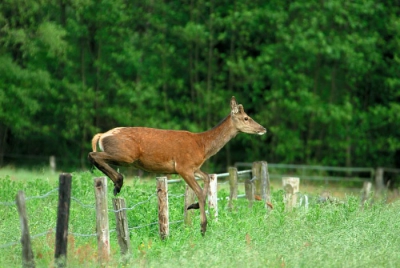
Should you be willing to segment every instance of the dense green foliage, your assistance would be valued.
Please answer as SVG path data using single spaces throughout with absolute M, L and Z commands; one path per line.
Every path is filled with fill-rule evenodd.
M 229 113 L 229 99 L 233 94 L 254 119 L 266 127 L 269 132 L 263 137 L 240 135 L 211 160 L 219 171 L 236 161 L 266 160 L 270 162 L 307 163 L 331 165 L 400 167 L 400 6 L 397 0 L 383 1 L 374 0 L 356 1 L 331 0 L 325 1 L 215 1 L 211 0 L 187 1 L 64 0 L 60 1 L 4 0 L 0 5 L 0 163 L 16 161 L 11 157 L 56 155 L 67 166 L 85 166 L 91 138 L 94 133 L 118 126 L 145 126 L 196 131 L 203 131 L 215 125 Z
M 128 207 L 136 206 L 127 212 L 129 227 L 146 226 L 130 231 L 132 254 L 127 265 L 121 259 L 115 231 L 110 234 L 111 254 L 110 267 L 307 267 L 397 267 L 400 260 L 400 237 L 398 233 L 400 226 L 400 203 L 385 204 L 377 202 L 363 209 L 359 209 L 359 199 L 355 197 L 347 197 L 342 204 L 323 204 L 311 203 L 308 211 L 302 207 L 292 212 L 285 212 L 282 201 L 283 191 L 274 190 L 272 200 L 275 209 L 267 213 L 261 202 L 256 202 L 250 210 L 246 199 L 237 199 L 231 212 L 227 207 L 227 200 L 219 201 L 219 216 L 218 221 L 209 220 L 209 227 L 204 239 L 200 234 L 198 210 L 192 226 L 186 226 L 181 222 L 170 224 L 170 237 L 162 242 L 158 236 L 158 225 L 149 225 L 157 220 L 157 200 L 155 194 L 155 181 L 136 180 L 126 185 L 120 195 L 125 198 Z M 97 240 L 95 234 L 94 186 L 91 174 L 78 172 L 73 175 L 68 247 L 68 267 L 99 267 L 97 261 Z M 55 238 L 53 229 L 56 224 L 57 190 L 42 198 L 29 198 L 26 203 L 31 235 L 46 234 L 32 239 L 36 267 L 53 267 Z M 5 205 L 0 203 L 0 245 L 1 249 L 0 267 L 21 267 L 21 251 L 18 213 L 15 205 Z M 0 202 L 10 202 L 14 200 L 17 190 L 23 189 L 27 197 L 42 196 L 58 186 L 55 180 L 46 181 L 43 175 L 34 180 L 11 180 L 0 176 Z M 170 222 L 183 220 L 183 196 L 184 184 L 169 184 Z M 109 211 L 110 230 L 114 231 L 115 225 L 114 213 Z M 225 197 L 229 194 L 221 189 L 218 196 Z M 15 241 L 16 245 L 5 247 L 1 246 Z M 109 191 L 108 202 L 111 210 L 111 191 Z

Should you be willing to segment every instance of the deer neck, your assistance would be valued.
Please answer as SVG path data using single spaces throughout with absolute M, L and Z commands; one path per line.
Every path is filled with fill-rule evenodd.
M 220 149 L 234 137 L 237 135 L 238 131 L 234 126 L 230 115 L 226 116 L 219 124 L 210 130 L 200 133 L 199 134 L 204 147 L 206 158 L 207 159 L 212 156 L 216 154 Z

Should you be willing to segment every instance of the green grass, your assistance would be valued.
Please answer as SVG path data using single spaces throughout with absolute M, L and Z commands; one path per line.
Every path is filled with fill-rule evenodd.
M 12 166 L 8 166 L 4 167 L 0 167 L 0 178 L 8 178 L 14 181 L 25 181 L 25 182 L 34 180 L 38 179 L 43 180 L 50 182 L 54 182 L 58 180 L 57 179 L 58 175 L 53 172 L 47 167 L 40 168 L 26 169 L 16 168 Z
M 363 209 L 359 208 L 359 197 L 349 196 L 343 197 L 343 204 L 321 204 L 311 203 L 309 209 L 300 208 L 291 212 L 285 212 L 282 200 L 283 191 L 274 190 L 272 201 L 275 209 L 267 213 L 260 202 L 256 202 L 252 208 L 248 208 L 248 202 L 243 199 L 236 200 L 233 211 L 227 210 L 227 201 L 220 201 L 218 222 L 210 219 L 206 236 L 202 237 L 200 233 L 199 211 L 195 212 L 193 226 L 186 226 L 182 223 L 171 224 L 169 238 L 164 241 L 159 239 L 157 225 L 144 226 L 158 221 L 157 210 L 157 200 L 155 196 L 155 181 L 137 179 L 128 181 L 121 192 L 121 197 L 125 198 L 128 207 L 144 202 L 128 212 L 129 227 L 140 226 L 146 227 L 131 230 L 131 256 L 126 264 L 121 259 L 115 231 L 111 233 L 111 258 L 108 267 L 397 267 L 400 262 L 400 201 L 389 204 L 376 202 Z M 95 224 L 93 175 L 88 172 L 73 173 L 72 194 L 79 202 L 72 200 L 71 205 L 69 231 L 76 235 L 69 235 L 68 263 L 69 267 L 98 267 L 96 236 L 83 237 L 78 234 L 95 234 Z M 52 267 L 54 263 L 54 232 L 57 210 L 58 194 L 56 190 L 43 198 L 27 199 L 27 208 L 31 235 L 50 231 L 44 235 L 33 239 L 32 244 L 37 267 Z M 27 197 L 32 196 L 41 196 L 58 187 L 57 180 L 40 174 L 32 179 L 15 179 L 13 175 L 5 176 L 1 174 L 0 179 L 0 202 L 8 202 L 13 201 L 18 190 L 24 190 Z M 17 208 L 13 205 L 0 204 L 0 246 L 20 239 L 20 229 Z M 170 221 L 183 220 L 183 198 L 178 196 L 184 193 L 185 184 L 169 184 Z M 21 248 L 19 244 L 0 249 L 0 267 L 21 267 Z M 110 230 L 115 227 L 114 214 L 109 212 Z M 110 209 L 112 194 L 111 183 L 109 183 L 108 196 Z M 229 196 L 227 190 L 220 190 L 219 197 Z

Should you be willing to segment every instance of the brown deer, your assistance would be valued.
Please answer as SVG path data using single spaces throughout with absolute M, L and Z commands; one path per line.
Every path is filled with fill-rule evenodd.
M 199 133 L 194 133 L 186 131 L 166 130 L 142 127 L 121 127 L 112 129 L 107 132 L 96 134 L 92 140 L 93 152 L 89 153 L 88 158 L 94 165 L 114 182 L 114 195 L 119 193 L 123 184 L 123 176 L 114 170 L 110 165 L 125 166 L 132 166 L 152 173 L 173 174 L 179 174 L 194 191 L 198 199 L 198 203 L 190 205 L 187 209 L 200 209 L 201 225 L 201 234 L 205 234 L 207 223 L 205 211 L 205 203 L 209 185 L 209 175 L 200 170 L 204 162 L 219 151 L 225 144 L 240 132 L 262 135 L 266 133 L 266 129 L 251 118 L 245 112 L 242 105 L 238 105 L 234 96 L 230 101 L 231 113 L 216 126 L 210 130 Z M 204 181 L 204 189 L 201 188 L 195 179 L 195 175 L 201 177 Z M 96 152 L 97 142 L 101 151 Z

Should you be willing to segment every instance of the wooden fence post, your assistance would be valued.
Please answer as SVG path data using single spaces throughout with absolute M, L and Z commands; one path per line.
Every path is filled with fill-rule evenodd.
M 362 194 L 361 199 L 361 206 L 364 207 L 365 203 L 370 199 L 371 195 L 372 187 L 372 183 L 368 181 L 369 182 L 365 181 L 363 184 Z
M 21 232 L 22 254 L 22 261 L 23 267 L 30 268 L 34 268 L 35 266 L 34 258 L 32 249 L 27 217 L 26 210 L 25 199 L 25 195 L 23 191 L 18 191 L 17 195 L 16 196 L 16 203 L 18 210 L 20 220 Z
M 107 177 L 99 177 L 94 179 L 95 192 L 96 204 L 96 225 L 98 245 L 98 254 L 99 262 L 103 263 L 108 261 L 110 252 L 110 246 L 109 223 L 108 216 L 107 193 Z
M 189 210 L 187 210 L 188 207 L 195 202 L 195 194 L 193 190 L 191 189 L 189 185 L 186 185 L 185 195 L 184 200 L 184 221 L 186 225 L 191 225 L 192 223 L 192 219 L 194 212 L 194 210 L 193 209 Z
M 262 199 L 264 201 L 266 209 L 272 209 L 271 198 L 270 188 L 270 184 L 268 168 L 268 163 L 265 161 L 261 161 L 260 164 L 260 181 L 261 187 L 260 191 Z
M 217 194 L 218 188 L 217 190 L 218 185 L 217 182 L 217 178 L 216 174 L 210 174 L 209 177 L 210 181 L 210 185 L 208 193 L 208 206 L 210 210 L 214 212 L 214 219 L 217 220 L 218 218 L 218 209 Z
M 158 202 L 159 224 L 159 232 L 161 239 L 165 239 L 169 234 L 169 221 L 168 200 L 168 185 L 167 178 L 165 177 L 157 177 L 157 188 Z
M 233 200 L 237 200 L 238 192 L 238 179 L 237 168 L 235 167 L 230 167 L 228 168 L 229 178 L 230 192 L 228 208 L 231 209 L 233 208 Z
M 69 215 L 71 195 L 71 190 L 72 178 L 71 174 L 66 173 L 62 173 L 59 177 L 59 195 L 57 217 L 57 221 L 55 239 L 55 262 L 58 267 L 65 267 L 66 265 L 67 252 L 68 236 L 68 231 Z
M 261 162 L 257 161 L 258 162 L 253 162 L 252 167 L 252 180 L 254 181 L 255 189 L 255 198 L 258 199 L 262 199 L 262 193 L 261 189 L 262 189 L 260 176 L 261 170 Z
M 116 223 L 116 229 L 118 238 L 118 242 L 120 247 L 121 253 L 121 255 L 125 256 L 129 254 L 130 248 L 130 240 L 128 226 L 128 222 L 127 217 L 125 200 L 122 198 L 114 198 L 112 199 L 113 205 L 113 207 L 115 211 Z
M 254 181 L 250 180 L 246 180 L 245 183 L 245 190 L 246 198 L 248 199 L 249 203 L 249 204 L 250 209 L 253 205 L 255 192 Z
M 56 157 L 53 155 L 52 154 L 49 158 L 49 163 L 50 169 L 54 174 L 56 170 Z
M 385 187 L 383 173 L 384 175 L 384 169 L 380 167 L 376 169 L 375 176 L 376 189 L 378 193 L 383 192 L 381 191 L 385 189 Z
M 291 211 L 296 205 L 297 201 L 297 194 L 299 191 L 300 178 L 290 177 L 284 177 L 283 179 L 282 177 L 283 188 L 285 192 L 284 198 L 285 208 L 287 211 Z

